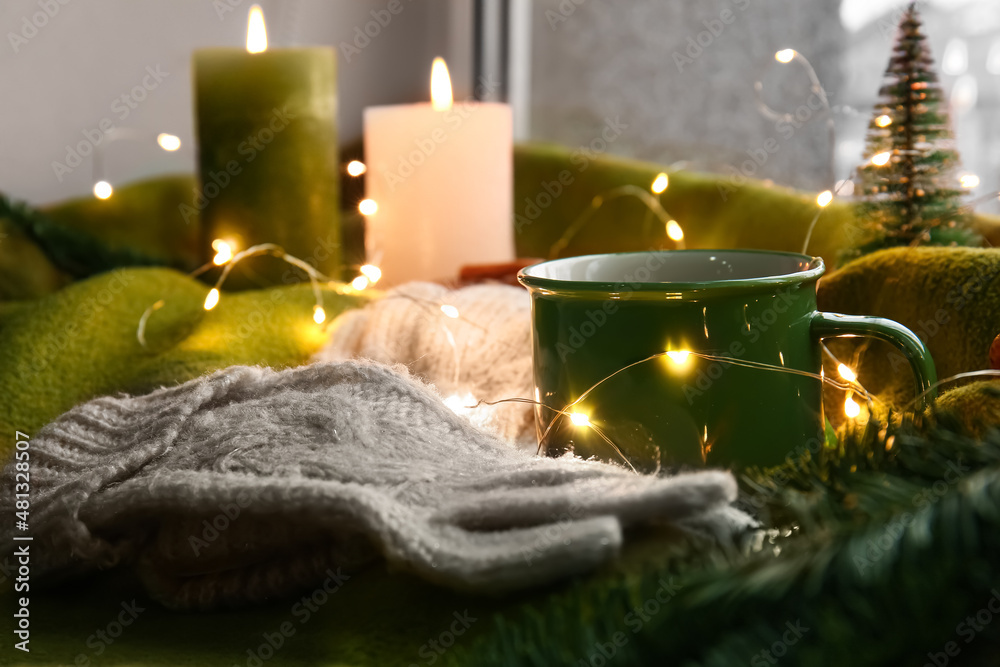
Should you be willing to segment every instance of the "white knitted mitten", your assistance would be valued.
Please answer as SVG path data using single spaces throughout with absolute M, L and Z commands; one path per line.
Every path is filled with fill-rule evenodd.
M 668 477 L 640 476 L 606 463 L 538 457 L 510 447 L 452 413 L 432 391 L 399 372 L 373 363 L 315 364 L 279 372 L 241 366 L 141 397 L 102 397 L 71 409 L 32 438 L 32 571 L 36 578 L 136 563 L 152 593 L 171 606 L 204 608 L 260 600 L 316 585 L 330 568 L 353 566 L 379 555 L 395 566 L 452 588 L 497 592 L 538 585 L 593 568 L 619 551 L 624 526 L 649 521 L 669 521 L 683 528 L 728 533 L 750 526 L 749 518 L 729 507 L 737 488 L 729 472 L 709 471 Z M 2 495 L 0 550 L 12 549 L 13 494 Z M 9 488 L 13 488 L 14 466 L 3 471 Z
M 477 425 L 532 450 L 537 446 L 533 407 L 527 404 L 511 402 L 467 408 L 481 400 L 492 401 L 509 398 L 530 398 L 532 394 L 531 310 L 529 295 L 524 289 L 505 285 L 478 285 L 452 290 L 437 284 L 414 282 L 399 286 L 363 309 L 349 311 L 338 318 L 333 339 L 315 358 L 321 362 L 364 358 L 388 364 L 405 364 L 413 374 L 436 386 L 451 407 Z M 458 318 L 449 317 L 440 310 L 443 304 L 457 309 Z

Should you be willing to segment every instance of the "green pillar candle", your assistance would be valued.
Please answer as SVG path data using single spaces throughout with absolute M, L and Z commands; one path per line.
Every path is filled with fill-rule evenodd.
M 194 52 L 193 67 L 201 190 L 198 201 L 204 233 L 202 250 L 207 260 L 213 256 L 212 240 L 222 239 L 239 251 L 258 243 L 274 243 L 328 275 L 338 278 L 340 269 L 340 248 L 335 54 L 331 48 L 272 49 L 257 53 L 235 48 L 210 48 Z M 274 259 L 248 259 L 244 271 L 259 283 L 291 282 L 300 278 L 289 266 Z M 234 275 L 233 287 L 246 286 L 252 280 Z

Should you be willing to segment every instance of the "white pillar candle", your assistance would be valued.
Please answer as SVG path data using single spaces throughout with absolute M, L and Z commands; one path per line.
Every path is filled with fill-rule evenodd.
M 367 215 L 366 245 L 369 261 L 377 262 L 382 271 L 382 285 L 393 285 L 412 280 L 446 280 L 456 278 L 464 265 L 509 262 L 514 258 L 512 211 L 512 115 L 508 104 L 473 102 L 452 103 L 450 82 L 443 61 L 437 59 L 432 70 L 432 103 L 370 107 L 364 113 L 367 197 L 377 204 L 375 212 Z

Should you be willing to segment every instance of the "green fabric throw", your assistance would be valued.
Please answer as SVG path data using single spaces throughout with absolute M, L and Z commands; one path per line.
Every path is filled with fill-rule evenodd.
M 326 341 L 330 332 L 313 322 L 313 294 L 308 283 L 233 294 L 224 293 L 217 307 L 207 312 L 202 308 L 209 287 L 174 270 L 150 268 L 116 270 L 76 283 L 42 299 L 7 308 L 0 325 L 0 432 L 12 434 L 16 429 L 30 434 L 73 406 L 92 397 L 120 392 L 143 393 L 160 386 L 179 383 L 235 364 L 287 367 L 305 363 Z M 324 287 L 324 306 L 330 323 L 342 311 L 365 302 L 367 298 L 341 295 Z M 136 333 L 143 312 L 161 299 L 164 306 L 150 315 L 145 334 L 147 347 L 140 346 Z M 6 454 L 14 446 L 11 438 L 0 443 L 0 454 Z

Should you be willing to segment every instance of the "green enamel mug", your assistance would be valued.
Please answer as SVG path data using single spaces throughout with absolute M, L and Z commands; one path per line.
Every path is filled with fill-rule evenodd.
M 824 443 L 820 340 L 830 336 L 869 336 L 890 342 L 909 359 L 920 393 L 931 389 L 937 378 L 932 358 L 918 336 L 899 323 L 883 318 L 818 312 L 815 287 L 825 268 L 821 258 L 792 253 L 749 250 L 675 250 L 581 256 L 548 261 L 523 269 L 517 277 L 532 295 L 533 359 L 537 425 L 540 445 L 553 456 L 571 449 L 576 455 L 615 461 L 645 472 L 682 464 L 721 466 L 774 465 Z

